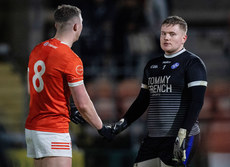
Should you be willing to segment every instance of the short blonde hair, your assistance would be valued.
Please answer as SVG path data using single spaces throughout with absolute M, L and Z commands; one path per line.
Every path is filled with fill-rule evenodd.
M 176 16 L 170 16 L 168 17 L 163 21 L 161 26 L 164 25 L 179 25 L 182 30 L 183 30 L 186 34 L 188 30 L 188 26 L 186 22 L 182 17 Z
M 75 6 L 67 5 L 64 4 L 59 6 L 58 7 L 55 12 L 54 14 L 54 18 L 55 22 L 63 23 L 68 21 L 74 17 L 80 17 L 81 13 L 81 10 Z

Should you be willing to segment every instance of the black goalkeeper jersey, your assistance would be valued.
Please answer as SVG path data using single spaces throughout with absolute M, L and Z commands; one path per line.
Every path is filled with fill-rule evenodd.
M 178 131 L 181 127 L 185 117 L 185 115 L 188 110 L 191 100 L 188 93 L 188 88 L 195 86 L 207 86 L 206 69 L 204 64 L 200 58 L 187 50 L 184 49 L 179 52 L 173 55 L 167 56 L 165 55 L 161 57 L 150 60 L 147 64 L 144 71 L 144 75 L 142 84 L 142 88 L 149 90 L 150 94 L 150 99 L 148 111 L 147 122 L 148 132 L 150 137 L 164 137 L 177 136 Z M 192 128 L 189 135 L 197 135 L 200 131 L 198 124 L 198 121 L 196 121 Z

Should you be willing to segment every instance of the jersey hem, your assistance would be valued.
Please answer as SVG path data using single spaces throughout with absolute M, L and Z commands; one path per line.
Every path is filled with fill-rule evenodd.
M 25 127 L 25 129 L 37 131 L 47 132 L 58 133 L 69 133 L 69 129 L 54 129 L 56 130 L 52 129 L 47 129 L 35 128 Z

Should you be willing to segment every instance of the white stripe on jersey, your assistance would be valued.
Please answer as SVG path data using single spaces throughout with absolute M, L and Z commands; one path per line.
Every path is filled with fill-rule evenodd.
M 188 87 L 199 86 L 207 86 L 207 81 L 195 81 L 188 83 Z
M 148 89 L 148 86 L 147 85 L 142 83 L 141 86 L 141 88 Z
M 84 80 L 72 83 L 68 83 L 69 87 L 73 87 L 81 85 L 85 82 L 82 81 Z

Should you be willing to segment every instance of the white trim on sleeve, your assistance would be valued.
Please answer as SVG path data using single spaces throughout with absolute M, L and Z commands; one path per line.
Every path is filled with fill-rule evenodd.
M 68 83 L 69 87 L 75 87 L 83 84 L 84 82 L 82 81 L 84 80 L 72 83 Z
M 195 81 L 188 83 L 188 87 L 199 86 L 207 86 L 207 81 Z
M 141 86 L 141 88 L 148 89 L 148 86 L 147 85 L 142 83 Z

